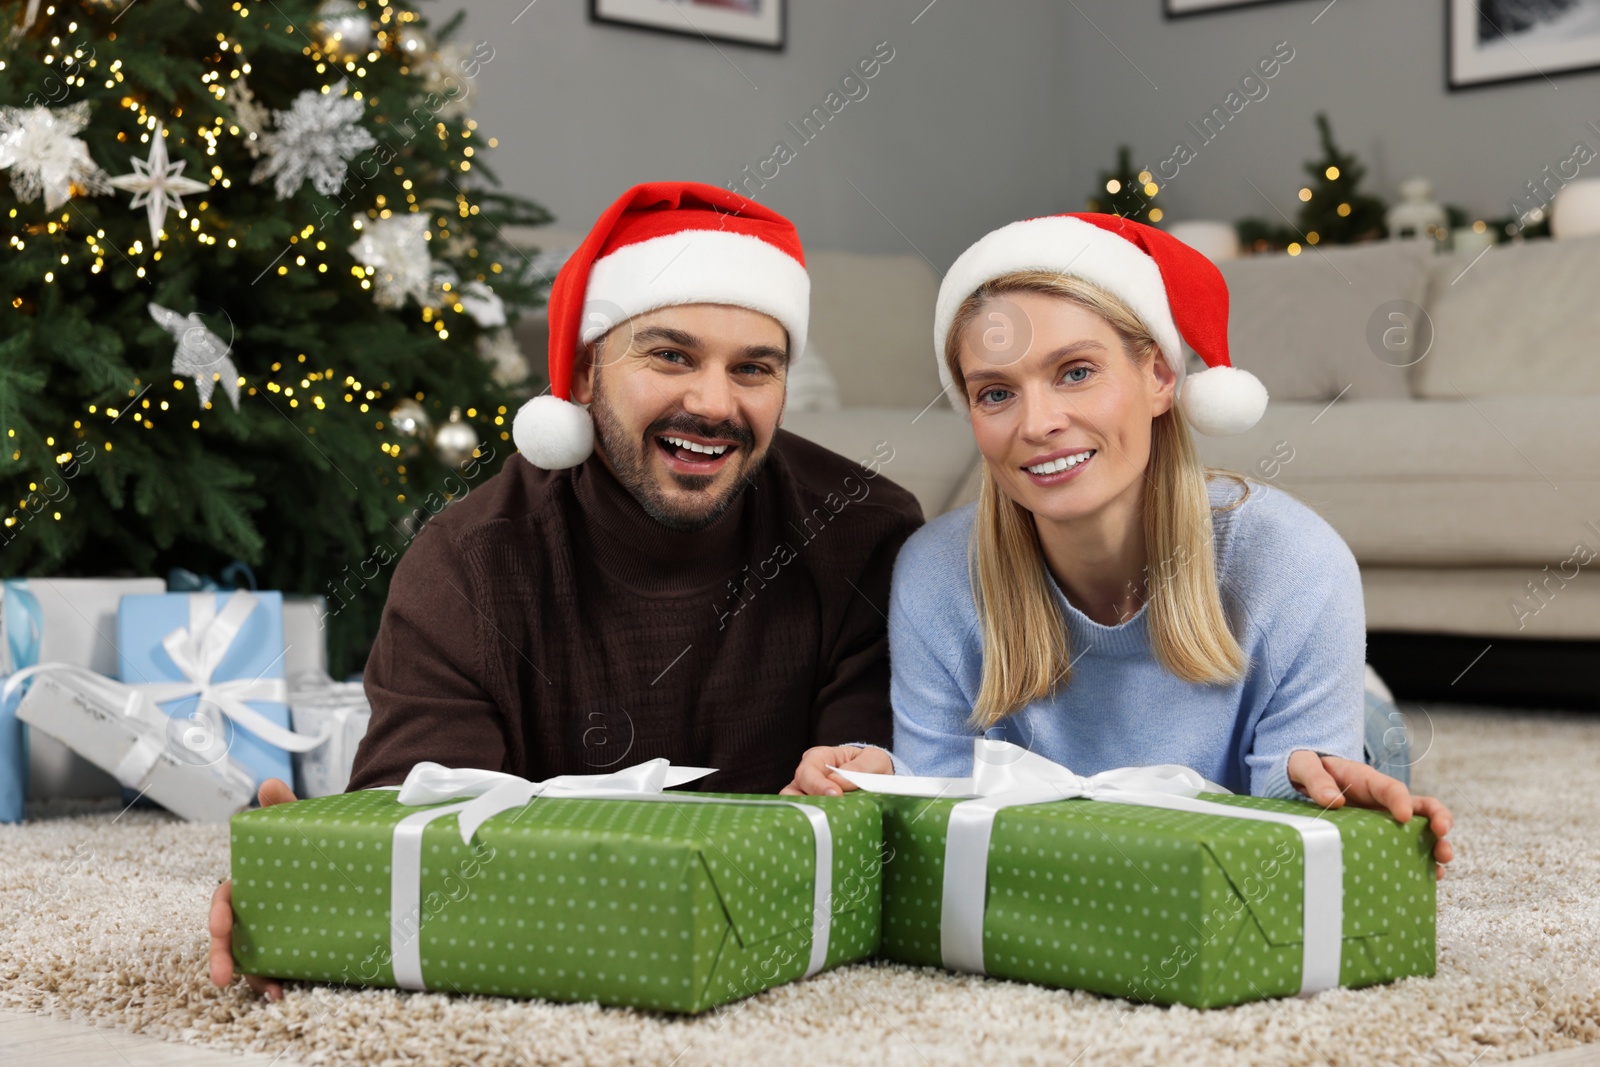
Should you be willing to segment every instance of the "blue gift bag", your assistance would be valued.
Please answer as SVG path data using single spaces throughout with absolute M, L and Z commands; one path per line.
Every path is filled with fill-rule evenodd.
M 281 592 L 229 591 L 128 595 L 119 602 L 119 676 L 124 683 L 144 688 L 174 723 L 170 746 L 200 761 L 228 756 L 251 772 L 257 785 L 271 776 L 292 784 L 294 771 L 285 739 L 292 739 L 284 667 L 285 654 Z

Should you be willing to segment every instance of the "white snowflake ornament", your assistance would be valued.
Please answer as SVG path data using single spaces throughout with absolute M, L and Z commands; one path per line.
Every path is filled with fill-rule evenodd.
M 472 65 L 473 53 L 459 43 L 449 43 L 440 46 L 416 64 L 415 68 L 423 77 L 423 87 L 427 92 L 435 94 L 443 100 L 436 113 L 445 118 L 458 118 L 467 114 L 475 105 L 477 98 L 476 80 L 465 73 Z
M 236 411 L 239 405 L 239 389 L 238 372 L 228 356 L 231 345 L 224 342 L 206 326 L 197 313 L 192 312 L 185 316 L 152 302 L 147 306 L 152 318 L 178 342 L 172 366 L 173 373 L 194 380 L 202 407 L 210 401 L 216 381 L 220 380 Z
M 130 206 L 136 208 L 142 205 L 146 207 L 153 247 L 159 245 L 161 232 L 169 208 L 182 208 L 181 196 L 208 191 L 209 184 L 181 176 L 187 161 L 169 162 L 164 139 L 164 127 L 159 121 L 153 135 L 148 160 L 131 159 L 135 173 L 109 178 L 110 183 L 117 188 L 135 193 Z
M 253 158 L 259 158 L 268 133 L 271 119 L 269 111 L 256 100 L 244 77 L 239 77 L 226 91 L 227 98 L 232 105 L 238 126 L 245 135 L 244 142 L 246 148 Z
M 362 237 L 351 245 L 350 250 L 356 261 L 375 269 L 374 299 L 379 306 L 398 309 L 409 295 L 421 305 L 434 304 L 435 274 L 428 248 L 429 215 L 418 212 L 392 215 L 388 218 L 365 221 Z
M 89 121 L 88 101 L 80 101 L 65 108 L 53 109 L 42 106 L 28 108 L 0 107 L 0 169 L 10 169 L 13 191 L 20 201 L 29 202 L 43 194 L 46 211 L 53 213 L 70 198 L 74 182 L 90 194 L 96 195 L 111 191 L 108 177 L 92 159 L 86 143 L 76 135 Z
M 491 366 L 491 377 L 498 383 L 504 386 L 518 385 L 529 377 L 531 368 L 515 338 L 513 331 L 508 328 L 501 328 L 480 336 L 476 345 L 479 356 Z
M 488 285 L 475 279 L 457 287 L 458 299 L 466 313 L 481 327 L 489 328 L 504 326 L 506 322 L 503 302 Z
M 358 124 L 364 108 L 362 101 L 343 95 L 347 82 L 343 79 L 325 93 L 310 89 L 300 92 L 289 110 L 275 112 L 275 130 L 263 136 L 263 158 L 252 175 L 253 183 L 273 176 L 278 198 L 289 199 L 308 179 L 321 194 L 332 197 L 342 186 L 349 158 L 377 143 L 371 133 Z

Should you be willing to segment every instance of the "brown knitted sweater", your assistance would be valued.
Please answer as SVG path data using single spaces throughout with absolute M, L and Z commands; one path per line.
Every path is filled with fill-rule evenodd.
M 373 716 L 355 757 L 349 790 L 399 783 L 417 761 L 500 770 L 533 779 L 620 769 L 654 757 L 720 769 L 694 789 L 773 793 L 788 783 L 803 751 L 814 744 L 891 743 L 887 627 L 888 589 L 895 555 L 923 519 L 916 498 L 875 470 L 864 467 L 780 429 L 759 475 L 715 524 L 695 533 L 674 532 L 651 519 L 597 456 L 570 470 L 544 471 L 513 454 L 502 471 L 425 523 L 397 565 L 363 679 Z

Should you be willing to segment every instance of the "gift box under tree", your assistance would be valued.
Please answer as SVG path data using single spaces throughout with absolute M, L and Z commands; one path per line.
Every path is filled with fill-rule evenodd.
M 568 776 L 534 784 L 502 773 L 418 764 L 402 788 L 376 788 L 247 811 L 231 819 L 235 963 L 242 973 L 353 984 L 588 1001 L 692 1013 L 873 954 L 880 940 L 881 814 L 872 798 L 778 798 L 660 791 L 709 772 L 654 761 L 610 775 Z
M 1386 812 L 1349 807 L 1325 811 L 1305 803 L 1220 793 L 1191 769 L 1179 767 L 1127 768 L 1085 778 L 1008 743 L 978 740 L 971 779 L 940 779 L 841 773 L 875 794 L 884 807 L 884 956 L 896 960 L 1120 996 L 1146 1002 L 1204 1008 L 1284 995 L 1308 995 L 1333 986 L 1358 987 L 1435 971 L 1435 837 L 1421 815 L 1401 826 Z
M 196 759 L 229 757 L 248 770 L 258 784 L 271 776 L 291 784 L 294 780 L 291 753 L 310 750 L 325 739 L 297 735 L 291 730 L 284 665 L 285 650 L 281 592 L 236 590 L 123 596 L 118 609 L 119 674 L 122 681 L 147 693 L 171 719 L 196 723 L 195 737 L 204 736 L 216 752 L 193 752 Z
M 70 578 L 40 577 L 7 579 L 0 584 L 0 679 L 43 663 L 65 663 L 108 675 L 116 672 L 115 618 L 120 598 L 125 594 L 158 592 L 166 587 L 161 579 Z M 115 796 L 119 786 L 110 776 L 44 732 L 30 732 L 14 715 L 25 688 L 13 687 L 10 702 L 0 702 L 0 822 L 22 821 L 25 799 Z

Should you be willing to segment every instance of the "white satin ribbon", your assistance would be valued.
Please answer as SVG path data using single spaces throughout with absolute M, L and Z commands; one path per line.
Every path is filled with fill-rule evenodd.
M 280 677 L 215 681 L 212 677 L 258 601 L 248 590 L 237 590 L 230 594 L 221 612 L 216 611 L 215 592 L 195 592 L 188 597 L 189 625 L 173 630 L 162 639 L 163 646 L 186 680 L 132 683 L 158 704 L 198 695 L 201 708 L 210 703 L 235 723 L 269 744 L 289 752 L 306 752 L 325 742 L 327 733 L 312 737 L 296 733 L 274 722 L 246 704 L 247 700 L 287 702 L 287 683 Z
M 140 789 L 147 774 L 160 758 L 168 743 L 168 731 L 173 721 L 140 690 L 76 664 L 53 661 L 28 667 L 9 676 L 0 690 L 0 704 L 4 704 L 23 681 L 36 674 L 47 674 L 60 680 L 86 698 L 105 708 L 117 708 L 135 736 L 134 744 L 111 773 L 123 787 Z
M 535 782 L 506 773 L 472 768 L 449 768 L 433 762 L 416 763 L 401 786 L 375 787 L 399 790 L 399 804 L 424 805 L 461 801 L 403 817 L 395 828 L 392 841 L 390 919 L 392 965 L 397 988 L 426 991 L 420 958 L 421 862 L 424 827 L 434 819 L 456 814 L 463 844 L 467 844 L 486 820 L 538 798 L 623 799 L 633 801 L 787 807 L 803 813 L 811 829 L 816 847 L 810 954 L 804 978 L 820 972 L 827 956 L 831 928 L 832 834 L 825 810 L 815 806 L 780 800 L 745 800 L 662 793 L 665 788 L 683 785 L 715 772 L 712 768 L 678 767 L 658 758 L 615 772 L 591 775 L 566 775 Z M 417 917 L 416 927 L 408 930 L 401 920 Z
M 1173 764 L 1120 768 L 1085 776 L 1009 742 L 974 738 L 973 774 L 966 778 L 884 775 L 830 768 L 862 789 L 878 793 L 963 800 L 951 809 L 946 838 L 941 926 L 942 963 L 949 969 L 984 974 L 983 920 L 986 901 L 988 853 L 995 815 L 1005 808 L 1078 798 L 1280 823 L 1294 828 L 1302 839 L 1304 854 L 1303 953 L 1300 997 L 1338 986 L 1342 946 L 1343 890 L 1342 842 L 1335 824 L 1318 818 L 1225 805 L 1197 799 L 1200 792 L 1228 792 L 1187 767 Z

